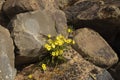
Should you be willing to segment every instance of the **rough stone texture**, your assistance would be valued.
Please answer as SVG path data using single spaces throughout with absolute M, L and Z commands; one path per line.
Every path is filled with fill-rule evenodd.
M 67 22 L 65 14 L 63 11 L 59 10 L 57 5 L 56 0 L 38 0 L 39 2 L 39 3 L 41 10 L 46 11 L 48 15 L 50 15 L 55 22 L 55 26 L 57 30 L 58 33 L 62 34 L 67 37 L 68 33 L 67 35 Z
M 4 5 L 3 8 L 4 12 L 8 15 L 9 18 L 11 18 L 16 15 L 16 14 L 25 12 L 32 11 L 40 9 L 39 6 L 38 2 L 36 1 L 38 0 L 7 0 Z
M 68 22 L 70 25 L 74 25 L 75 28 L 88 27 L 93 29 L 102 35 L 105 39 L 118 53 L 119 54 L 119 48 L 120 44 L 118 47 L 119 41 L 116 41 L 120 38 L 118 37 L 117 37 L 119 33 L 120 27 L 119 28 L 120 22 L 120 1 L 118 0 L 98 0 L 100 1 L 94 0 L 86 0 L 84 1 L 76 2 L 75 4 L 69 7 L 64 10 L 66 14 Z M 115 43 L 116 42 L 118 43 Z
M 56 4 L 56 0 L 7 0 L 5 3 L 5 5 L 3 7 L 4 12 L 11 18 L 17 14 L 21 13 L 26 12 L 34 11 L 39 9 L 43 11 L 46 11 L 47 13 L 47 15 L 51 16 L 53 20 L 54 20 L 56 25 L 55 24 L 58 33 L 65 35 L 67 38 L 67 31 L 66 33 L 67 29 L 67 21 L 65 15 L 65 13 L 63 11 L 59 10 Z
M 74 50 L 72 48 L 68 48 L 70 49 L 68 50 L 64 53 L 64 55 L 68 60 L 68 61 L 55 67 L 56 68 L 52 69 L 48 66 L 47 65 L 47 70 L 43 72 L 45 73 L 43 73 L 38 67 L 37 69 L 33 66 L 32 65 L 26 68 L 24 68 L 22 72 L 17 75 L 15 80 L 19 80 L 21 77 L 21 80 L 24 80 L 25 78 L 27 79 L 28 74 L 24 74 L 27 72 L 28 73 L 32 72 L 33 78 L 36 80 L 114 80 L 109 73 L 105 70 L 95 66 L 88 61 L 87 61 L 80 56 L 79 53 L 78 53 Z M 30 71 L 27 71 L 28 70 Z
M 65 15 L 66 14 L 62 11 L 60 10 L 56 10 L 53 12 L 51 12 L 52 17 L 55 22 L 55 27 L 58 33 L 63 35 L 67 37 L 68 36 L 67 29 L 68 28 L 67 25 L 67 21 Z
M 7 19 L 3 13 L 2 7 L 5 1 L 6 0 L 0 0 L 0 25 L 5 26 L 7 26 L 6 22 L 7 24 Z
M 80 1 L 78 0 L 56 0 L 56 2 L 59 7 L 59 8 L 63 10 L 69 6 L 73 5 L 75 2 Z
M 14 66 L 14 48 L 12 39 L 11 39 L 9 31 L 1 26 L 0 27 L 0 80 L 13 80 L 15 78 L 16 72 Z
M 120 15 L 120 11 L 118 7 L 115 5 L 109 5 L 104 3 L 106 2 L 102 1 L 96 1 L 92 0 L 94 1 L 84 0 L 86 1 L 81 1 L 76 3 L 72 6 L 71 6 L 66 9 L 65 8 L 65 12 L 67 16 L 68 21 L 70 22 L 76 20 L 74 21 L 83 20 L 89 20 L 100 19 L 115 18 L 119 16 Z
M 49 8 L 51 12 L 51 8 L 53 11 L 54 9 L 58 9 L 58 7 L 56 3 L 56 0 L 38 0 L 39 6 L 40 4 L 40 9 L 45 10 L 43 9 L 48 9 L 49 11 Z
M 96 65 L 100 66 L 101 67 L 106 68 L 110 67 L 114 64 L 117 63 L 118 59 L 117 55 L 113 50 L 103 38 L 96 32 L 90 29 L 86 28 L 81 28 L 83 29 L 77 29 L 79 30 L 75 31 L 74 35 L 74 39 L 76 43 L 73 47 L 85 58 L 90 61 Z
M 50 16 L 48 16 L 46 12 L 42 11 L 38 10 L 40 11 L 31 12 L 27 13 L 22 13 L 18 15 L 12 20 L 11 25 L 11 26 L 13 29 L 12 33 L 13 39 L 17 48 L 18 48 L 18 54 L 20 54 L 20 56 L 25 56 L 29 58 L 29 56 L 32 61 L 33 59 L 31 58 L 39 57 L 37 56 L 41 54 L 42 52 L 43 54 L 43 46 L 45 42 L 47 35 L 50 34 L 53 36 L 56 36 L 57 34 L 55 27 L 55 23 Z M 22 60 L 26 60 L 24 59 L 26 58 L 22 59 Z M 16 58 L 16 59 L 20 60 L 17 58 Z M 23 63 L 26 61 L 22 62 Z

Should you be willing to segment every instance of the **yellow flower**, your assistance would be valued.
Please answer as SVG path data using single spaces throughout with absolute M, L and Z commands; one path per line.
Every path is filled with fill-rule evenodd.
M 49 38 L 51 38 L 51 35 L 49 34 L 46 36 Z
M 64 42 L 63 40 L 58 40 L 58 45 L 61 46 L 65 43 Z
M 76 41 L 72 40 L 72 44 L 75 44 L 75 42 Z
M 59 50 L 59 54 L 62 55 L 63 54 L 63 50 Z
M 29 74 L 28 77 L 30 79 L 34 78 L 33 77 L 32 74 Z
M 55 53 L 56 57 L 57 56 L 59 55 L 59 51 L 57 50 Z
M 60 37 L 58 36 L 57 35 L 56 40 L 60 40 Z
M 51 43 L 53 44 L 51 44 L 52 48 L 55 48 L 55 44 Z
M 45 47 L 49 52 L 51 50 L 51 46 L 49 44 L 45 44 L 44 48 Z
M 71 43 L 72 41 L 72 39 L 68 39 L 67 38 L 66 43 Z
M 52 39 L 48 39 L 48 43 L 51 44 L 53 43 L 53 40 Z
M 55 41 L 55 45 L 58 45 L 58 41 Z
M 50 54 L 54 57 L 56 55 L 55 52 L 53 52 Z
M 42 64 L 42 68 L 44 71 L 48 68 L 46 68 L 46 64 Z
M 69 33 L 73 32 L 71 31 L 73 30 L 69 28 L 67 31 Z

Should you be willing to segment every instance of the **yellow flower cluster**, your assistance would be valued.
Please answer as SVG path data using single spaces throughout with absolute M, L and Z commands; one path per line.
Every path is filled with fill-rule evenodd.
M 62 55 L 63 51 L 62 48 L 61 50 L 57 50 L 52 52 L 51 54 L 53 57 L 57 56 Z
M 71 39 L 67 39 L 63 36 L 61 34 L 54 38 L 51 38 L 51 36 L 49 33 L 47 43 L 43 46 L 49 51 L 51 51 L 51 55 L 54 57 L 57 56 L 62 55 L 63 51 L 64 51 L 64 47 L 70 44 L 75 44 L 75 41 Z
M 46 68 L 46 64 L 42 64 L 42 68 L 44 71 L 48 68 Z

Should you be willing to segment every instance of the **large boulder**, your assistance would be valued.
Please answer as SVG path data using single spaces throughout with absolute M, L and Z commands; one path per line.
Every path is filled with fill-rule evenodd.
M 9 31 L 1 26 L 0 27 L 0 80 L 14 80 L 16 73 L 14 65 L 14 47 L 12 39 L 10 36 L 10 35 Z
M 96 32 L 90 29 L 86 28 L 82 28 L 77 30 L 76 30 L 74 34 L 74 39 L 76 43 L 73 47 L 86 59 L 98 66 L 105 68 L 111 67 L 113 64 L 117 63 L 118 59 L 117 55 L 114 51 L 102 37 Z
M 16 16 L 11 22 L 11 26 L 13 29 L 11 33 L 12 36 L 16 46 L 18 50 L 18 55 L 19 53 L 21 57 L 22 56 L 30 57 L 30 58 L 33 62 L 32 58 L 38 57 L 39 54 L 43 53 L 43 46 L 45 42 L 45 40 L 48 34 L 51 34 L 52 36 L 56 36 L 57 34 L 55 27 L 55 23 L 50 16 L 47 15 L 47 13 L 39 10 L 39 11 L 24 13 L 23 15 L 22 13 Z M 20 61 L 23 63 L 26 61 Z M 15 58 L 18 60 L 19 60 L 19 58 Z M 26 60 L 24 59 L 26 58 L 22 59 L 22 60 Z
M 7 0 L 4 5 L 3 8 L 4 12 L 6 13 L 9 18 L 11 18 L 17 14 L 30 11 L 34 11 L 40 9 L 39 6 L 38 2 L 36 1 L 38 0 Z
M 118 0 L 79 0 L 79 1 L 75 3 L 76 4 L 70 6 L 64 10 L 66 14 L 68 22 L 70 25 L 74 25 L 75 28 L 88 27 L 93 29 L 102 35 L 109 44 L 112 45 L 113 48 L 117 48 L 118 51 L 119 49 L 119 48 L 116 42 L 116 44 L 114 43 L 118 40 L 116 40 L 116 37 L 120 29 L 119 24 L 120 26 L 120 1 Z
M 40 10 L 38 11 L 30 12 L 26 13 L 22 13 L 16 16 L 11 22 L 11 28 L 9 25 L 10 31 L 11 29 L 11 34 L 13 37 L 14 42 L 15 42 L 16 47 L 16 51 L 17 53 L 15 54 L 20 54 L 20 56 L 16 56 L 16 62 L 17 64 L 24 63 L 27 61 L 30 62 L 35 61 L 36 57 L 39 57 L 40 54 L 44 52 L 43 46 L 46 40 L 47 35 L 50 34 L 52 35 L 50 36 L 55 36 L 59 33 L 63 32 L 64 34 L 63 30 L 64 31 L 66 32 L 67 30 L 66 29 L 68 28 L 63 28 L 67 25 L 64 25 L 66 22 L 64 21 L 64 17 L 57 12 L 55 13 L 56 17 L 54 17 L 57 21 L 55 21 L 52 16 L 48 15 L 46 11 L 42 11 Z M 57 18 L 58 16 L 62 17 L 57 20 Z M 61 22 L 59 21 L 62 21 L 64 23 L 63 25 Z M 58 28 L 55 27 L 58 25 Z M 66 36 L 65 34 L 62 35 Z M 23 58 L 25 59 L 20 59 Z M 60 24 L 59 26 L 59 24 L 60 22 Z M 60 26 L 61 25 L 61 28 Z
M 67 30 L 67 21 L 65 15 L 65 13 L 63 11 L 59 10 L 58 6 L 57 5 L 55 0 L 16 0 L 18 1 L 14 0 L 7 0 L 4 5 L 3 8 L 3 10 L 9 18 L 12 18 L 16 15 L 22 13 L 34 11 L 39 10 L 46 11 L 47 13 L 47 15 L 51 16 L 53 20 L 54 20 L 56 25 L 55 24 L 58 33 L 65 35 L 66 35 L 67 38 L 66 28 Z
M 47 65 L 47 70 L 43 72 L 38 66 L 37 68 L 33 65 L 31 65 L 23 69 L 22 72 L 21 72 L 17 75 L 15 80 L 19 80 L 19 79 L 21 80 L 28 79 L 28 75 L 30 74 L 34 77 L 31 77 L 36 80 L 114 80 L 109 73 L 110 72 L 108 72 L 104 69 L 98 67 L 94 65 L 88 61 L 87 61 L 73 49 L 71 48 L 69 48 L 64 54 L 64 58 L 65 56 L 67 60 L 68 58 L 68 61 L 62 64 L 60 64 L 54 68 L 52 68 L 48 66 Z

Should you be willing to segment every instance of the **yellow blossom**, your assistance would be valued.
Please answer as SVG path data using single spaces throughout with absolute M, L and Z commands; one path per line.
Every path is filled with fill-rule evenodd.
M 54 57 L 56 55 L 55 52 L 53 52 L 50 54 Z
M 67 31 L 69 33 L 73 32 L 71 31 L 73 30 L 69 28 Z
M 75 44 L 75 42 L 76 41 L 72 40 L 72 44 Z
M 44 71 L 48 68 L 46 68 L 46 64 L 42 64 L 42 68 Z
M 51 43 L 53 44 L 51 44 L 52 48 L 55 48 L 55 44 Z
M 57 50 L 55 53 L 56 57 L 57 56 L 59 55 L 59 51 Z
M 48 39 L 48 43 L 51 44 L 53 43 L 53 40 L 52 39 Z
M 54 45 L 58 45 L 58 41 L 53 42 L 56 44 Z
M 59 50 L 59 54 L 62 55 L 63 54 L 63 50 Z
M 60 40 L 60 37 L 58 36 L 57 35 L 56 40 Z
M 51 46 L 49 44 L 45 44 L 44 48 L 45 47 L 49 52 L 51 50 Z
M 66 43 L 71 43 L 72 41 L 72 39 L 68 39 L 67 38 Z
M 58 40 L 58 45 L 60 46 L 64 44 L 64 41 L 62 40 Z
M 32 74 L 29 74 L 28 77 L 30 79 L 34 78 L 33 77 Z
M 49 34 L 46 36 L 49 38 L 51 38 L 51 35 Z

